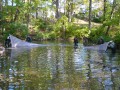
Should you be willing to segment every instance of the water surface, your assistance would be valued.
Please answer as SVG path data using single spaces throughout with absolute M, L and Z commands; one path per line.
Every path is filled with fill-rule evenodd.
M 118 52 L 115 54 L 107 53 L 103 51 L 88 50 L 84 49 L 83 45 L 81 44 L 76 48 L 74 48 L 73 44 L 55 43 L 46 43 L 46 46 L 42 46 L 33 48 L 25 48 L 7 49 L 6 52 L 6 56 L 4 57 L 0 57 L 0 89 L 3 90 L 119 90 L 120 84 L 120 55 Z

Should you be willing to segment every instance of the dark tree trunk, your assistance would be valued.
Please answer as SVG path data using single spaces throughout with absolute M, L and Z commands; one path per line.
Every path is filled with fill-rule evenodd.
M 8 0 L 5 0 L 5 6 L 9 5 L 8 4 Z
M 3 7 L 2 2 L 3 4 L 2 0 L 0 0 L 0 11 L 2 11 L 2 5 Z
M 0 12 L 2 12 L 2 9 L 3 9 L 3 1 L 2 0 L 0 0 Z M 0 27 L 0 29 L 3 36 L 3 28 L 2 27 Z M 0 18 L 0 22 L 2 22 L 2 18 Z M 1 26 L 1 25 L 0 26 Z
M 56 13 L 55 17 L 58 19 L 60 15 L 59 14 L 59 0 L 56 0 Z
M 113 0 L 113 4 L 112 9 L 110 16 L 110 21 L 113 15 L 114 9 L 115 11 L 116 4 L 116 0 Z M 111 27 L 111 26 L 110 24 L 107 28 L 105 35 L 108 35 L 108 33 Z
M 16 21 L 18 17 L 19 11 L 20 10 L 16 9 L 15 17 L 14 18 L 14 23 Z
M 13 16 L 14 18 L 12 11 L 13 13 L 13 9 L 11 8 L 11 22 L 13 22 Z M 13 7 L 13 0 L 12 1 L 11 5 L 12 3 L 12 7 Z
M 91 17 L 92 5 L 92 0 L 89 0 L 89 30 L 91 30 Z
M 66 15 L 66 0 L 64 2 L 64 15 Z
M 104 12 L 103 10 L 104 14 L 103 17 L 103 21 L 105 21 L 106 17 L 106 0 L 104 0 Z
M 73 9 L 73 0 L 69 0 L 68 2 L 67 0 L 68 6 L 68 12 L 67 10 L 68 14 L 68 22 L 71 22 L 72 21 Z
M 38 17 L 38 8 L 36 8 L 36 20 Z

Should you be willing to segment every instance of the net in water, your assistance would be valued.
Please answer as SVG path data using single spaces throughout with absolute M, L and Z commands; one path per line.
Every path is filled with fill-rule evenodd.
M 39 44 L 27 42 L 24 40 L 22 40 L 12 35 L 9 35 L 11 40 L 12 47 L 33 47 L 41 46 L 43 45 Z
M 85 49 L 95 50 L 102 51 L 100 50 L 105 51 L 107 50 L 108 42 L 104 42 L 106 43 L 98 45 L 89 46 L 85 46 Z

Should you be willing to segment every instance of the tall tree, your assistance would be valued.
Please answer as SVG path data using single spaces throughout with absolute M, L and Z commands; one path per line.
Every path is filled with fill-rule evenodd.
M 2 11 L 2 8 L 3 4 L 2 6 L 3 1 L 1 0 L 0 1 L 0 11 Z
M 2 6 L 2 0 L 0 0 L 0 27 L 1 26 L 2 18 L 2 8 L 3 4 Z M 0 28 L 0 30 L 2 30 L 3 31 L 1 27 Z
M 55 2 L 56 6 L 56 13 L 55 17 L 58 18 L 60 17 L 59 10 L 59 0 L 56 0 L 56 4 Z
M 66 0 L 64 0 L 64 15 L 66 15 Z
M 113 0 L 112 9 L 110 15 L 109 20 L 111 20 L 116 6 L 116 0 Z M 105 34 L 107 35 L 110 29 L 111 25 L 108 25 L 107 29 Z
M 105 17 L 106 13 L 106 0 L 104 0 L 104 6 L 103 17 L 103 21 L 105 21 L 106 15 Z
M 5 6 L 9 5 L 8 4 L 8 0 L 5 0 Z
M 74 5 L 73 0 L 71 0 L 70 7 L 70 21 L 71 23 L 72 19 L 74 9 Z
M 91 18 L 92 6 L 92 0 L 89 0 L 89 30 L 91 30 Z
M 13 20 L 13 8 L 11 8 L 11 23 Z M 11 4 L 13 4 L 10 6 L 14 7 L 13 6 L 14 1 L 12 0 Z
M 68 22 L 71 22 L 72 21 L 72 17 L 74 8 L 74 5 L 73 0 L 67 0 L 66 3 L 66 11 L 68 18 Z

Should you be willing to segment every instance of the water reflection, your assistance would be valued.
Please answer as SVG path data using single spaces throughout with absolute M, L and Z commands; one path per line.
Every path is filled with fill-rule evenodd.
M 90 50 L 85 50 L 81 43 L 79 44 L 77 48 L 74 48 L 74 46 L 70 44 L 71 45 L 63 44 L 55 44 L 54 46 L 52 45 L 47 45 L 43 47 L 29 48 L 24 48 L 10 49 L 6 51 L 6 57 L 0 57 L 0 79 L 1 79 L 0 83 L 0 87 L 4 90 L 119 90 L 119 83 L 120 79 L 119 77 L 120 73 L 119 69 L 120 61 L 119 62 L 120 57 L 119 53 L 114 54 L 114 55 L 110 53 L 101 52 Z

